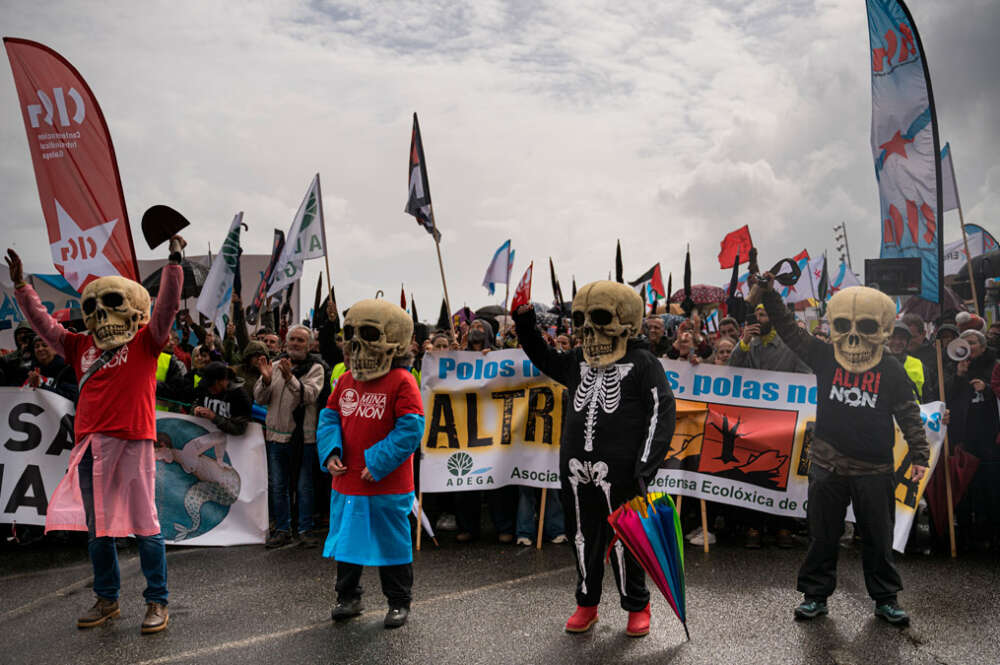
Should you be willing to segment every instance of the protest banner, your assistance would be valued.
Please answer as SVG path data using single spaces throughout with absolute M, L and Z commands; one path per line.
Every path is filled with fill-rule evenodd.
M 815 422 L 816 389 L 815 376 L 662 360 L 664 371 L 677 400 L 677 422 L 671 448 L 650 489 L 792 517 L 805 517 L 808 503 L 808 450 Z M 482 354 L 471 352 L 447 352 L 425 356 L 422 378 L 426 420 L 420 485 L 425 492 L 490 489 L 509 484 L 558 488 L 558 451 L 564 388 L 542 376 L 521 351 L 509 350 Z M 897 428 L 894 455 L 896 490 L 895 549 L 903 551 L 917 505 L 930 474 L 918 484 L 910 481 L 910 461 L 906 445 Z M 944 437 L 943 403 L 937 402 L 920 407 L 931 449 L 930 469 L 936 464 Z M 864 399 L 861 389 L 835 387 L 845 391 L 844 399 Z
M 814 375 L 764 371 L 713 365 L 692 365 L 688 362 L 661 360 L 677 402 L 677 422 L 671 448 L 650 489 L 739 506 L 773 514 L 802 518 L 806 515 L 809 465 L 808 452 L 815 422 L 816 388 Z M 896 489 L 896 521 L 893 548 L 903 551 L 920 495 L 929 479 L 929 472 L 919 484 L 911 482 L 909 452 L 897 427 L 894 454 Z M 930 471 L 936 464 L 944 437 L 943 403 L 936 402 L 920 406 L 931 451 Z M 862 389 L 833 387 L 844 392 L 844 399 L 865 399 Z
M 559 488 L 558 446 L 561 429 L 564 387 L 541 374 L 521 350 L 502 350 L 483 355 L 475 352 L 433 352 L 426 355 L 423 362 L 422 385 L 426 421 L 420 469 L 421 491 L 428 492 L 492 489 L 510 484 L 546 488 Z
M 243 436 L 225 435 L 206 420 L 180 414 L 157 412 L 157 467 L 156 500 L 162 535 L 168 543 L 188 545 L 231 545 L 264 543 L 267 529 L 267 483 L 263 433 L 259 425 L 251 424 Z M 44 525 L 49 499 L 56 486 L 65 474 L 73 444 L 73 403 L 50 391 L 0 387 L 0 523 Z

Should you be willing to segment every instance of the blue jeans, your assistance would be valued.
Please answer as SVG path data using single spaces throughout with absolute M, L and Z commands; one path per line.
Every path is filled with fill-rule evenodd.
M 315 443 L 302 445 L 301 457 L 297 459 L 297 453 L 293 444 L 267 441 L 266 446 L 268 458 L 269 494 L 273 511 L 272 516 L 275 523 L 275 530 L 289 532 L 291 528 L 291 492 L 294 483 L 296 488 L 298 508 L 298 529 L 299 535 L 313 529 L 314 490 L 313 469 L 318 463 Z
M 100 597 L 111 600 L 118 600 L 120 588 L 120 574 L 114 537 L 95 537 L 95 526 L 93 488 L 93 456 L 89 447 L 78 466 L 79 478 L 88 531 L 88 550 L 94 573 L 94 593 Z M 165 546 L 162 533 L 151 536 L 135 536 L 138 545 L 141 569 L 148 583 L 143 595 L 146 601 L 167 604 L 168 597 Z
M 541 490 L 537 488 L 520 486 L 517 515 L 516 537 L 521 538 L 527 538 L 534 541 L 537 535 L 536 507 L 539 500 Z M 564 516 L 559 496 L 559 490 L 551 490 L 547 491 L 545 510 L 545 519 L 543 527 L 543 540 L 551 540 L 557 536 L 565 534 Z

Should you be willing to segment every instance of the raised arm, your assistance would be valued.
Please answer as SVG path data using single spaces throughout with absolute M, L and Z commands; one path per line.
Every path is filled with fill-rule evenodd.
M 154 308 L 148 325 L 151 338 L 155 345 L 161 348 L 166 341 L 175 317 L 180 308 L 180 304 L 183 281 L 183 272 L 180 265 L 182 258 L 180 252 L 187 243 L 179 236 L 174 236 L 170 241 L 170 252 L 168 264 L 162 270 L 159 290 Z
M 762 302 L 773 327 L 777 332 L 782 341 L 787 346 L 807 364 L 817 351 L 817 347 L 821 348 L 825 345 L 796 324 L 794 318 L 779 295 L 770 285 L 770 279 L 766 288 L 761 282 Z M 764 273 L 767 278 L 768 273 Z
M 65 356 L 64 341 L 68 333 L 48 312 L 31 286 L 25 282 L 21 259 L 13 249 L 8 249 L 5 259 L 10 271 L 10 277 L 15 287 L 15 297 L 21 309 L 31 326 L 39 336 L 43 338 L 56 354 Z
M 573 372 L 579 372 L 579 362 L 575 352 L 566 353 L 557 351 L 548 345 L 537 328 L 535 310 L 529 306 L 521 306 L 514 315 L 517 336 L 522 348 L 531 361 L 540 371 L 559 383 L 567 385 Z

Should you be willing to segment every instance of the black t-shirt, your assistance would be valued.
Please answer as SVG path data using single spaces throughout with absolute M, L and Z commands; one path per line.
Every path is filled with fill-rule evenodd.
M 885 351 L 881 360 L 872 370 L 860 373 L 851 373 L 839 366 L 835 358 L 833 345 L 813 344 L 807 348 L 803 360 L 815 371 L 817 384 L 816 437 L 826 441 L 844 455 L 857 459 L 882 464 L 893 464 L 894 428 L 893 411 L 905 402 L 913 400 L 910 382 L 901 364 Z

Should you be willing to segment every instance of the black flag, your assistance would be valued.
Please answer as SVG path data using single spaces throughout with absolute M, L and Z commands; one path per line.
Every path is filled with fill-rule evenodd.
M 436 228 L 433 212 L 426 165 L 417 116 L 414 112 L 408 173 L 408 199 L 404 211 L 414 216 L 418 224 L 422 225 L 434 238 L 436 242 L 440 241 L 441 234 Z
M 670 310 L 670 304 L 672 301 L 673 294 L 672 289 L 672 272 L 668 275 L 667 298 L 667 313 L 671 313 Z
M 549 258 L 550 270 L 550 277 L 555 303 L 555 305 L 559 310 L 562 314 L 564 307 L 564 301 L 560 285 L 555 273 L 552 258 Z
M 683 282 L 684 296 L 681 306 L 685 316 L 689 316 L 695 307 L 695 303 L 691 298 L 691 280 L 690 249 L 688 245 L 686 254 L 684 278 Z
M 320 310 L 323 298 L 322 293 L 322 273 L 319 273 L 315 294 L 312 319 L 312 327 L 317 329 L 317 315 Z
M 826 255 L 824 253 L 822 269 L 822 273 L 817 288 L 817 294 L 821 310 L 825 309 L 825 303 L 829 288 L 829 279 Z
M 415 326 L 419 323 L 418 318 L 417 312 L 414 299 L 413 300 L 412 291 L 410 297 L 410 302 L 411 314 L 412 320 Z
M 446 302 L 443 298 L 436 328 L 439 330 L 448 331 L 451 329 L 450 318 L 450 314 Z
M 623 264 L 620 244 L 620 240 L 618 240 L 616 248 L 616 281 L 619 283 L 624 283 L 623 272 Z
M 572 276 L 572 296 L 573 300 L 575 300 L 577 292 L 577 286 L 575 280 L 575 276 L 576 275 Z
M 727 316 L 735 318 L 741 325 L 746 317 L 746 304 L 742 296 L 739 292 L 739 284 L 738 273 L 740 262 L 739 254 L 737 252 L 736 259 L 733 265 L 726 301 L 726 312 Z

